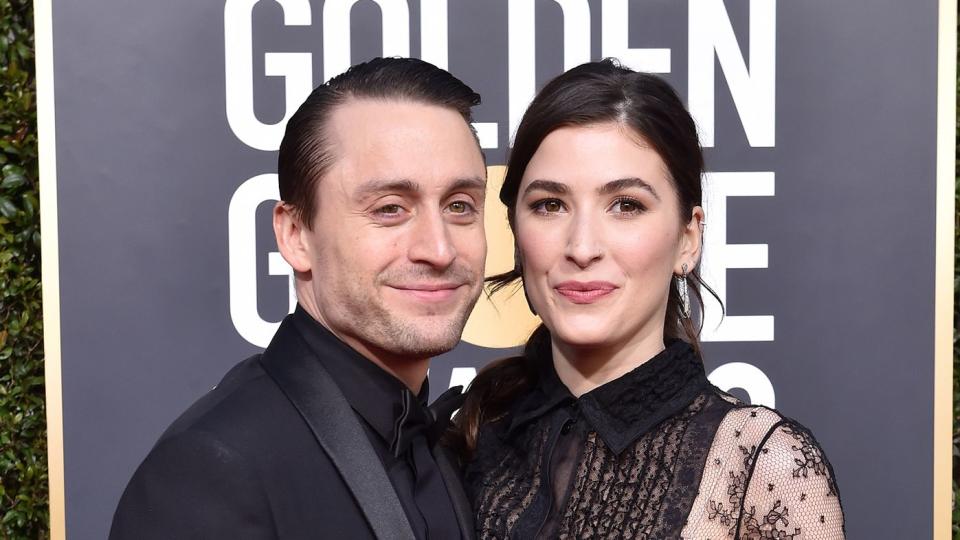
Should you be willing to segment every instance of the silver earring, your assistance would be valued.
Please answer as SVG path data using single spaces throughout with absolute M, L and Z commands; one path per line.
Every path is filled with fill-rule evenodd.
M 686 319 L 690 318 L 690 302 L 687 283 L 687 264 L 683 263 L 682 266 L 682 276 L 675 276 L 677 283 L 677 287 L 681 302 L 680 311 L 681 318 Z

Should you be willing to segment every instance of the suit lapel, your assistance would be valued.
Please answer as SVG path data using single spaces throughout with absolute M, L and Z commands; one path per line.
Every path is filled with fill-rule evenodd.
M 413 540 L 415 536 L 395 491 L 364 431 L 348 402 L 321 363 L 314 356 L 288 316 L 283 322 L 261 359 L 261 364 L 302 416 L 348 487 L 377 538 L 383 540 Z
M 455 460 L 448 449 L 438 443 L 433 450 L 433 454 L 446 486 L 461 532 L 462 538 L 466 540 L 475 540 L 475 528 L 472 507 L 463 487 L 460 473 Z

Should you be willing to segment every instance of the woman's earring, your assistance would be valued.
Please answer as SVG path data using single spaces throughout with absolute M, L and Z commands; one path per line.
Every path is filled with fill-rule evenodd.
M 681 303 L 680 307 L 681 313 L 680 312 L 682 318 L 687 319 L 690 317 L 690 302 L 687 283 L 688 267 L 685 262 L 682 266 L 682 276 L 675 276 L 676 281 Z

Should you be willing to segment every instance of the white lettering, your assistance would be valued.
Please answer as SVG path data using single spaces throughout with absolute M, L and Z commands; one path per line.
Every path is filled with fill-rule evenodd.
M 421 59 L 443 69 L 448 69 L 448 7 L 447 0 L 420 0 L 421 55 Z
M 239 334 L 250 343 L 260 347 L 266 347 L 279 326 L 279 322 L 267 322 L 260 317 L 257 306 L 257 288 L 256 210 L 261 203 L 271 200 L 280 200 L 276 174 L 262 174 L 246 180 L 235 192 L 230 201 L 228 213 L 229 286 L 231 320 Z M 267 256 L 270 274 L 292 273 L 287 265 L 287 271 L 276 261 L 278 254 L 272 253 Z M 297 301 L 291 296 L 291 309 Z
M 327 80 L 345 71 L 351 64 L 350 38 L 351 34 L 350 15 L 351 9 L 358 0 L 326 0 L 323 9 L 323 54 L 324 80 Z M 382 32 L 382 51 L 384 57 L 392 56 L 409 57 L 410 42 L 409 31 L 409 9 L 405 0 L 374 0 L 381 10 Z M 431 47 L 437 45 L 431 42 Z M 432 48 L 430 52 L 437 53 Z
M 285 112 L 282 120 L 274 124 L 266 124 L 257 119 L 254 110 L 253 77 L 252 10 L 259 0 L 226 0 L 224 10 L 225 99 L 227 120 L 232 131 L 242 142 L 255 149 L 273 151 L 278 149 L 287 122 L 312 89 L 312 55 L 308 53 L 265 53 L 265 76 L 285 77 Z M 309 26 L 311 22 L 310 3 L 306 0 L 277 0 L 283 9 L 285 26 Z
M 722 390 L 729 392 L 733 388 L 740 388 L 747 392 L 751 404 L 762 405 L 773 408 L 776 402 L 774 386 L 762 370 L 748 363 L 732 362 L 719 366 L 708 375 L 710 382 Z
M 603 0 L 602 7 L 602 39 L 601 48 L 603 57 L 616 57 L 626 66 L 636 71 L 658 73 L 669 73 L 671 69 L 671 52 L 669 48 L 655 48 L 633 49 L 628 47 L 629 13 L 629 0 Z
M 775 116 L 776 0 L 750 0 L 749 43 L 750 66 L 748 71 L 724 4 L 723 0 L 690 0 L 688 37 L 689 49 L 689 108 L 699 127 L 702 145 L 709 148 L 715 146 L 715 75 L 714 52 L 723 71 L 749 143 L 753 147 L 773 147 L 775 140 Z
M 714 172 L 705 174 L 704 183 L 706 190 L 704 200 L 707 225 L 704 234 L 704 254 L 701 270 L 706 283 L 716 292 L 722 302 L 726 305 L 726 270 L 741 268 L 766 268 L 768 264 L 768 244 L 727 244 L 726 225 L 727 197 L 738 196 L 774 196 L 775 176 L 773 172 Z M 706 300 L 701 340 L 706 341 L 772 341 L 774 337 L 774 315 L 753 316 L 724 316 L 722 320 L 718 304 Z
M 510 139 L 511 146 L 516 131 L 523 114 L 536 93 L 535 68 L 536 58 L 535 35 L 535 0 L 511 0 L 508 5 L 508 78 L 509 94 L 508 99 Z M 563 49 L 564 69 L 567 70 L 590 60 L 590 10 L 586 0 L 555 0 L 563 12 L 564 51 Z
M 465 389 L 475 377 L 477 372 L 476 368 L 470 367 L 457 367 L 452 369 L 450 381 L 448 388 L 451 388 L 457 386 L 463 386 Z

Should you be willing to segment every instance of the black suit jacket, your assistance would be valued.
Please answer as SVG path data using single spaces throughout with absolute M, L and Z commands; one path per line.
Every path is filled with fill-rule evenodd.
M 233 368 L 216 388 L 200 399 L 168 428 L 135 473 L 120 500 L 111 528 L 110 539 L 162 539 L 370 538 L 411 539 L 415 537 L 392 485 L 358 418 L 288 316 L 263 354 L 249 358 Z M 474 537 L 470 507 L 451 457 L 438 447 L 434 451 L 465 539 Z

